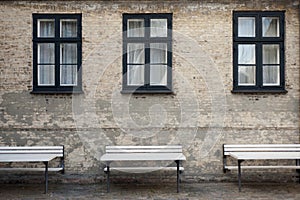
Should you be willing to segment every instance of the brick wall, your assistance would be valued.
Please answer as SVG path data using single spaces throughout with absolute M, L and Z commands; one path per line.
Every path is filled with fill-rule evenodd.
M 224 175 L 222 169 L 222 143 L 299 143 L 299 71 L 300 67 L 299 36 L 299 2 L 295 0 L 275 1 L 268 0 L 240 1 L 233 0 L 181 1 L 148 1 L 4 1 L 0 2 L 0 27 L 0 145 L 66 145 L 66 172 L 65 179 L 81 178 L 91 181 L 102 179 L 104 174 L 101 169 L 104 165 L 99 160 L 105 146 L 110 144 L 121 145 L 125 144 L 134 145 L 182 144 L 188 161 L 184 163 L 186 171 L 184 176 L 185 180 L 224 180 L 236 178 L 235 172 Z M 233 10 L 286 10 L 285 33 L 285 77 L 287 94 L 232 94 L 232 14 Z M 173 13 L 173 80 L 174 94 L 133 95 L 120 93 L 122 84 L 122 13 Z M 84 94 L 68 95 L 31 94 L 32 86 L 32 13 L 82 13 L 83 52 L 82 56 L 83 86 Z M 270 179 L 274 177 L 272 173 L 264 176 Z

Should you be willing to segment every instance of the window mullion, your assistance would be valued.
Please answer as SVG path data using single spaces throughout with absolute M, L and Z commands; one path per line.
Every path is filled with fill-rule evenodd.
M 284 73 L 285 75 L 284 70 L 285 70 L 284 67 L 284 59 L 285 61 L 284 54 L 284 43 L 282 42 L 280 42 L 280 63 L 279 61 L 280 67 L 280 86 L 282 86 L 283 87 L 285 83 L 285 77 Z
M 262 44 L 260 43 L 256 43 L 256 86 L 260 88 L 263 86 L 263 68 L 262 55 L 263 57 L 262 52 Z
M 256 20 L 255 19 L 256 23 L 256 36 L 257 40 L 256 38 L 257 41 L 261 41 L 263 40 L 263 36 L 261 35 L 263 35 L 262 26 L 262 16 L 259 14 L 255 16 Z
M 60 86 L 60 19 L 59 17 L 55 17 L 55 86 L 58 87 Z
M 145 71 L 144 75 L 145 85 L 146 87 L 150 87 L 150 40 L 151 42 L 150 33 L 150 18 L 149 16 L 145 16 L 145 41 L 144 45 L 145 49 Z
M 150 85 L 150 44 L 151 43 L 147 42 L 145 44 L 145 71 L 144 76 L 145 84 L 148 88 Z
M 56 41 L 55 44 L 55 86 L 58 87 L 60 86 L 60 43 Z

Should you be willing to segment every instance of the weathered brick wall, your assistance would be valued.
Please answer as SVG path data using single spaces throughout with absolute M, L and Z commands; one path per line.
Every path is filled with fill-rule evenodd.
M 189 180 L 224 180 L 236 178 L 235 172 L 224 175 L 222 169 L 222 143 L 299 143 L 299 71 L 300 67 L 299 34 L 299 1 L 293 0 L 274 1 L 270 0 L 239 1 L 235 0 L 179 1 L 150 1 L 0 1 L 0 75 L 0 145 L 66 145 L 66 172 L 65 179 L 82 178 L 91 181 L 102 179 L 103 175 L 99 158 L 103 153 L 105 145 L 113 144 L 118 145 L 126 144 L 135 145 L 182 144 L 188 161 L 184 163 L 186 169 L 184 179 Z M 285 33 L 285 73 L 287 94 L 232 94 L 232 10 L 286 10 Z M 173 78 L 174 94 L 162 95 L 137 95 L 121 94 L 122 68 L 122 13 L 173 13 Z M 32 87 L 32 13 L 82 13 L 83 51 L 83 86 L 84 94 L 76 95 L 54 95 L 30 94 Z M 270 179 L 275 178 L 271 172 L 262 175 Z

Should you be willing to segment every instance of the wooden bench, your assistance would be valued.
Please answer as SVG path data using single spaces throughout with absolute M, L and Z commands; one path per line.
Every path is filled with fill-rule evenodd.
M 35 168 L 29 167 L 25 168 L 15 167 L 10 167 L 6 168 L 0 167 L 0 171 L 44 171 L 45 181 L 45 194 L 48 190 L 48 171 L 55 172 L 59 172 L 64 173 L 64 146 L 39 146 L 21 147 L 17 147 L 0 147 L 0 162 L 5 163 L 12 163 L 16 162 L 18 163 L 23 162 L 36 163 L 40 162 L 44 163 L 45 167 L 43 168 Z M 48 167 L 48 163 L 55 158 L 59 158 L 59 162 L 60 162 L 58 167 Z
M 158 170 L 177 170 L 177 192 L 179 192 L 180 173 L 185 169 L 180 166 L 181 161 L 187 160 L 186 159 L 182 152 L 182 146 L 177 145 L 175 146 L 106 146 L 105 153 L 100 160 L 106 163 L 106 168 L 105 166 L 104 171 L 107 175 L 107 192 L 111 191 L 110 190 L 110 179 L 109 175 L 111 170 L 116 170 L 135 173 L 138 172 L 146 172 Z M 125 161 L 134 162 L 138 165 L 142 162 L 153 161 L 173 161 L 176 163 L 176 167 L 166 166 L 147 167 L 143 166 L 133 167 L 134 166 L 126 167 L 128 166 L 122 167 L 112 167 L 109 165 L 113 162 L 127 162 Z
M 238 169 L 238 179 L 239 191 L 241 191 L 241 169 L 296 169 L 299 174 L 300 172 L 300 144 L 249 144 L 231 145 L 223 144 L 223 169 L 225 174 L 229 170 Z M 295 165 L 263 165 L 265 166 L 257 165 L 241 165 L 242 162 L 248 160 L 294 160 L 296 161 Z M 237 160 L 237 166 L 227 166 L 227 159 L 228 155 Z

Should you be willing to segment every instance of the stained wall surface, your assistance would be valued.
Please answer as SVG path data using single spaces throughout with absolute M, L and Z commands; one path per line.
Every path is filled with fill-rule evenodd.
M 81 180 L 93 182 L 104 178 L 103 168 L 104 164 L 99 161 L 106 145 L 159 145 L 182 144 L 187 160 L 184 164 L 185 168 L 183 180 L 228 180 L 237 178 L 235 172 L 223 174 L 222 144 L 258 143 L 299 143 L 299 72 L 300 66 L 299 35 L 299 1 L 293 0 L 262 0 L 247 1 L 225 0 L 185 1 L 128 1 L 0 1 L 0 10 L 0 142 L 1 146 L 18 145 L 64 145 L 66 150 L 66 174 L 61 177 L 66 181 Z M 285 88 L 288 93 L 232 93 L 233 81 L 233 11 L 240 10 L 271 11 L 285 11 Z M 173 37 L 173 94 L 122 94 L 122 17 L 123 13 L 173 13 Z M 82 74 L 83 94 L 31 94 L 33 76 L 32 13 L 82 13 Z M 280 176 L 274 176 L 274 172 L 260 174 L 262 178 L 280 180 Z M 153 178 L 161 177 L 161 173 L 151 173 Z M 249 179 L 260 173 L 249 172 Z M 292 176 L 282 176 L 287 180 L 292 180 Z M 6 179 L 11 179 L 14 175 L 7 175 Z M 290 175 L 294 175 L 292 171 L 287 171 Z

